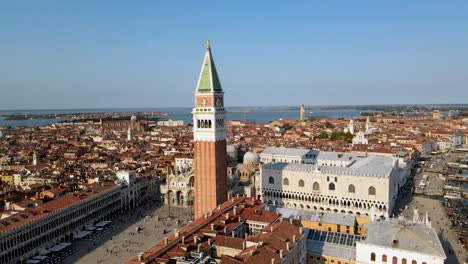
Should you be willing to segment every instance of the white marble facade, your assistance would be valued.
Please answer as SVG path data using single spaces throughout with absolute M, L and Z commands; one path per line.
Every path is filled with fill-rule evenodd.
M 398 162 L 396 158 L 373 155 L 362 155 L 350 153 L 319 152 L 315 164 L 270 163 L 261 165 L 260 175 L 261 193 L 263 200 L 270 204 L 284 207 L 318 211 L 337 212 L 364 216 L 387 217 L 391 214 L 398 193 L 398 185 L 399 177 Z

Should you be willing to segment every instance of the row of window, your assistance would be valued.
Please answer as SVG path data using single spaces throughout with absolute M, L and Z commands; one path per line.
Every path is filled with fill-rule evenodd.
M 197 120 L 197 128 L 212 128 L 212 121 L 210 120 Z M 215 126 L 216 124 L 216 128 L 220 128 L 224 127 L 224 119 L 216 119 Z
M 197 120 L 197 128 L 211 128 L 212 126 L 212 121 L 210 120 Z
M 372 252 L 370 256 L 370 260 L 373 262 L 377 261 L 376 260 L 376 254 Z M 398 257 L 394 256 L 392 259 L 392 264 L 398 264 Z M 387 255 L 382 255 L 381 260 L 382 262 L 387 263 Z M 409 264 L 409 263 L 406 258 L 402 258 L 401 260 L 401 264 Z M 418 264 L 416 260 L 412 260 L 411 263 L 412 264 Z M 427 264 L 426 262 L 422 262 L 422 264 Z
M 98 217 L 103 216 L 109 211 L 114 210 L 120 206 L 120 193 L 116 189 L 114 193 L 111 192 L 99 199 L 86 201 L 84 204 L 76 204 L 62 212 L 55 215 L 51 215 L 46 218 L 39 220 L 39 224 L 30 224 L 24 225 L 21 229 L 14 233 L 14 236 L 9 236 L 0 240 L 0 263 L 4 263 L 3 260 L 6 260 L 6 262 L 26 253 L 38 246 L 78 227 Z
M 368 194 L 371 195 L 376 195 L 376 191 L 375 187 L 372 186 L 368 188 Z M 354 185 L 352 184 L 348 186 L 348 192 L 351 193 L 355 193 L 356 191 L 356 189 Z M 316 191 L 320 191 L 320 187 L 318 182 L 314 182 L 313 185 L 313 190 Z M 328 189 L 333 191 L 336 190 L 336 187 L 334 183 L 332 182 L 333 183 L 329 183 L 329 185 Z M 288 178 L 284 178 L 283 181 L 283 185 L 285 186 L 289 186 L 289 180 Z M 299 187 L 304 187 L 304 182 L 301 178 L 299 181 Z M 269 184 L 274 184 L 274 179 L 273 177 L 269 177 Z M 335 176 L 335 180 L 336 182 L 336 178 Z

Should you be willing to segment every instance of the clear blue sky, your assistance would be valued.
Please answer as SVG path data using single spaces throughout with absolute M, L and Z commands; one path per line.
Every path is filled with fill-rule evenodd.
M 284 105 L 369 104 L 402 103 L 468 103 L 468 1 L 217 1 L 17 1 L 0 2 L 0 109 L 32 109 L 193 106 L 193 94 L 204 54 L 204 39 L 210 37 L 214 57 L 220 76 L 228 106 Z

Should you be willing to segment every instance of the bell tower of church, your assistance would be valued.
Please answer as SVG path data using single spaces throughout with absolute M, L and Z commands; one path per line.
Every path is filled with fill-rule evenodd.
M 195 218 L 202 216 L 205 213 L 216 208 L 220 204 L 227 200 L 227 163 L 226 140 L 225 112 L 224 105 L 224 96 L 211 52 L 210 43 L 208 39 L 205 44 L 207 46 L 203 63 L 195 92 L 195 107 L 193 109 L 194 154 L 195 198 L 194 204 Z

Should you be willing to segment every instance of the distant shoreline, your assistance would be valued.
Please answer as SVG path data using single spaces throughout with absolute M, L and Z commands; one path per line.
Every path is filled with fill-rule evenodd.
M 399 109 L 408 107 L 419 108 L 421 107 L 426 109 L 451 110 L 468 110 L 468 104 L 464 104 L 460 103 L 461 104 L 373 104 L 351 105 L 305 105 L 305 109 L 323 109 L 321 110 L 330 109 L 344 109 L 367 110 L 378 110 L 382 111 L 382 109 Z M 173 107 L 126 107 L 120 108 L 116 107 L 114 108 L 67 108 L 45 109 L 0 109 L 0 112 L 39 112 L 76 111 L 75 114 L 88 113 L 92 111 L 105 112 L 119 110 L 118 112 L 122 111 L 126 112 L 130 110 L 145 109 L 191 109 L 193 106 L 175 106 Z M 294 109 L 299 109 L 300 105 L 289 105 L 283 106 L 280 105 L 276 106 L 229 106 L 225 108 L 244 109 L 281 109 L 283 110 L 287 108 Z

